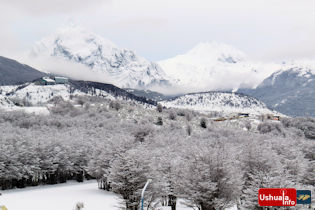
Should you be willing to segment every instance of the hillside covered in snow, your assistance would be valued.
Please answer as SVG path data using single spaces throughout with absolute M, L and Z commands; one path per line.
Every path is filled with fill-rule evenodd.
M 168 100 L 159 102 L 163 105 L 167 107 L 173 107 L 177 108 L 190 109 L 199 111 L 212 112 L 218 112 L 227 114 L 230 113 L 238 113 L 242 112 L 254 114 L 258 115 L 261 114 L 267 114 L 273 112 L 269 109 L 268 109 L 266 105 L 260 101 L 252 97 L 247 96 L 242 94 L 235 93 L 221 92 L 206 92 L 202 93 L 196 93 L 188 94 L 181 96 Z
M 26 83 L 22 85 L 12 86 L 0 86 L 0 108 L 8 108 L 16 106 L 44 106 L 49 103 L 53 103 L 53 99 L 54 100 L 59 97 L 63 100 L 67 101 L 71 100 L 75 96 L 98 97 L 103 99 L 114 100 L 118 99 L 121 100 L 132 101 L 136 103 L 146 104 L 150 106 L 156 104 L 156 102 L 142 97 L 136 96 L 128 92 L 113 85 L 109 84 L 99 83 L 95 82 L 79 81 L 72 80 L 66 84 L 46 85 L 42 85 L 38 84 L 38 81 L 31 83 Z

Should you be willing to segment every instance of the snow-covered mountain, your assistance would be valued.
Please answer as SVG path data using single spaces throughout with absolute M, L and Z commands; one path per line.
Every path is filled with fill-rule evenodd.
M 258 115 L 261 114 L 274 113 L 269 109 L 268 109 L 266 105 L 260 101 L 252 97 L 247 96 L 242 94 L 235 93 L 221 92 L 216 92 L 212 91 L 214 92 L 209 92 L 188 94 L 168 100 L 160 102 L 163 106 L 170 107 L 188 109 L 192 109 L 198 111 L 203 111 L 207 112 L 212 111 L 221 112 L 226 114 L 231 113 L 244 112 Z
M 253 62 L 248 60 L 244 53 L 233 47 L 225 44 L 212 42 L 212 43 L 205 42 L 207 43 L 201 43 L 196 46 L 185 54 L 159 62 L 160 66 L 162 67 L 169 78 L 172 78 L 177 86 L 186 88 L 186 92 L 208 91 L 213 90 L 230 90 L 237 89 L 240 87 L 255 87 L 264 79 L 276 70 L 278 65 Z
M 280 70 L 274 73 L 263 81 L 257 88 L 251 89 L 240 89 L 239 92 L 251 95 L 261 100 L 269 106 L 276 110 L 288 115 L 295 116 L 315 116 L 315 110 L 314 106 L 315 102 L 315 61 L 297 61 L 291 63 L 283 64 Z
M 85 72 L 83 76 L 90 78 L 94 74 L 95 81 L 111 83 L 122 88 L 148 88 L 157 85 L 164 85 L 168 83 L 162 69 L 156 64 L 136 55 L 133 51 L 119 48 L 116 45 L 100 36 L 90 32 L 78 26 L 71 26 L 60 30 L 56 33 L 47 37 L 36 43 L 30 53 L 31 57 L 41 59 L 56 58 L 68 61 L 71 63 L 82 64 L 92 71 Z M 41 68 L 52 73 L 60 73 L 70 77 L 78 78 L 78 75 L 83 74 L 80 70 L 70 66 L 62 72 L 58 71 L 58 66 L 54 66 L 53 62 L 49 67 L 45 66 Z

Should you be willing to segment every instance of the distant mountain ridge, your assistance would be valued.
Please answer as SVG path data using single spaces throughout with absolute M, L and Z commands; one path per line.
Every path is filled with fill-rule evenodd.
M 282 113 L 292 116 L 310 116 L 315 117 L 315 68 L 310 65 L 304 65 L 299 63 L 292 66 L 285 66 L 279 71 L 274 73 L 263 81 L 257 88 L 253 89 L 241 89 L 237 91 L 243 93 L 244 93 L 258 98 L 264 102 L 270 107 Z
M 26 82 L 30 82 L 41 77 L 46 76 L 46 74 L 35 69 L 27 65 L 22 64 L 12 59 L 7 58 L 0 56 L 0 85 L 12 85 L 21 84 Z

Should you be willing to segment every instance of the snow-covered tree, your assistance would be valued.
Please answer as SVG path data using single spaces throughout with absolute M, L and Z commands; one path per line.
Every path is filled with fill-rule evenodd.
M 108 179 L 111 184 L 112 191 L 120 195 L 124 202 L 126 209 L 131 210 L 137 210 L 140 203 L 141 191 L 145 184 L 148 178 L 147 176 L 148 172 L 148 167 L 147 163 L 138 156 L 137 151 L 131 150 L 123 154 L 121 154 L 113 161 L 111 165 Z
M 180 187 L 182 192 L 182 196 L 198 207 L 202 210 L 208 210 L 221 209 L 228 206 L 232 203 L 236 201 L 239 195 L 239 190 L 241 186 L 240 172 L 237 167 L 237 163 L 232 159 L 228 148 L 223 145 L 222 142 L 217 141 L 216 143 L 214 142 L 210 145 L 204 144 L 204 147 L 198 147 L 190 148 L 190 152 L 189 155 L 182 166 L 183 169 L 180 178 Z

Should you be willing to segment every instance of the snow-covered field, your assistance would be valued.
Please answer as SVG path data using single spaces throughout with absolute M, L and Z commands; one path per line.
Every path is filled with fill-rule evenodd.
M 98 189 L 96 181 L 92 180 L 93 181 L 87 181 L 83 183 L 72 182 L 64 184 L 53 185 L 34 187 L 30 187 L 23 189 L 19 189 L 0 191 L 1 194 L 0 199 L 0 206 L 5 205 L 8 210 L 20 210 L 24 209 L 31 210 L 73 210 L 76 203 L 79 202 L 83 202 L 85 207 L 82 210 L 118 210 L 120 205 L 119 197 L 113 193 Z M 179 203 L 178 208 L 180 210 L 186 210 L 191 209 L 185 207 Z M 170 210 L 170 207 L 160 207 L 164 210 Z
M 0 197 L 0 205 L 4 205 L 10 210 L 20 210 L 24 209 L 35 210 L 72 210 L 77 202 L 83 202 L 85 206 L 84 210 L 117 210 L 119 204 L 118 197 L 112 193 L 98 189 L 97 184 L 95 180 L 82 183 L 72 183 L 62 184 L 47 186 L 33 187 L 22 189 L 16 189 L 12 190 L 0 191 L 2 195 Z

